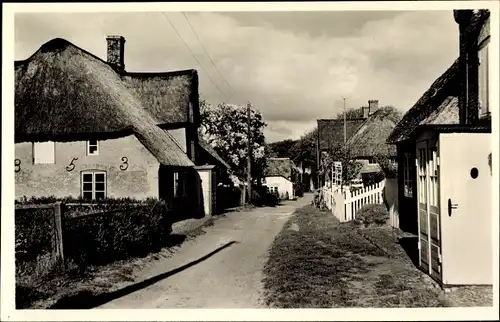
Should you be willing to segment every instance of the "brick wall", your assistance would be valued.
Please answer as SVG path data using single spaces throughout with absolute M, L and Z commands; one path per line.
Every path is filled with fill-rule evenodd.
M 81 191 L 81 172 L 87 170 L 101 170 L 106 171 L 107 181 L 107 197 L 133 197 L 137 198 L 158 197 L 158 179 L 159 163 L 153 155 L 139 142 L 135 136 L 131 135 L 123 138 L 99 141 L 99 155 L 93 156 L 87 156 L 86 141 L 68 142 L 55 142 L 55 164 L 33 164 L 33 154 L 32 143 L 16 143 L 15 148 L 15 157 L 20 160 L 19 171 L 15 173 L 15 198 L 36 196 L 37 197 L 53 195 L 60 197 L 70 196 L 79 198 Z M 71 171 L 67 171 L 67 167 L 74 157 L 79 159 L 74 162 L 75 168 Z M 120 166 L 124 167 L 121 157 L 127 157 L 128 168 L 121 170 Z

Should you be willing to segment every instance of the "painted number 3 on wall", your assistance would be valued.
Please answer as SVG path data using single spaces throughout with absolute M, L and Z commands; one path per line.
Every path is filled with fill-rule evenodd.
M 122 160 L 122 164 L 120 165 L 120 169 L 123 171 L 127 169 L 128 167 L 128 158 L 126 157 L 122 157 L 121 160 Z

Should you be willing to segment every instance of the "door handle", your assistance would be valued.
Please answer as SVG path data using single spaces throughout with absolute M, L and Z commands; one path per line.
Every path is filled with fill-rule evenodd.
M 448 213 L 450 217 L 452 213 L 452 209 L 456 209 L 458 208 L 458 204 L 452 204 L 451 199 L 448 199 Z

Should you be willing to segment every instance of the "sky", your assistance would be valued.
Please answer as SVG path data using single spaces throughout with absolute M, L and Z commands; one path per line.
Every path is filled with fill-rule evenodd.
M 458 56 L 458 28 L 451 11 L 319 11 L 313 12 L 186 12 L 184 16 L 181 12 L 67 13 L 16 13 L 15 18 L 15 60 L 26 59 L 44 43 L 54 38 L 62 38 L 106 60 L 106 36 L 112 34 L 125 36 L 125 69 L 131 72 L 159 72 L 197 68 L 200 79 L 199 91 L 202 97 L 212 104 L 223 102 L 241 104 L 249 101 L 261 111 L 267 124 L 265 129 L 266 141 L 271 142 L 286 139 L 296 139 L 314 128 L 318 119 L 335 117 L 343 108 L 343 96 L 349 109 L 367 105 L 368 100 L 379 100 L 379 106 L 392 105 L 405 113 Z

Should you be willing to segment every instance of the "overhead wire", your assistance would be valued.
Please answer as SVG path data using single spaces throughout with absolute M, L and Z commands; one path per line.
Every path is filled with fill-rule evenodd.
M 209 79 L 215 86 L 218 90 L 224 97 L 228 98 L 227 94 L 223 91 L 221 89 L 206 70 L 203 67 L 203 66 L 193 53 L 191 49 L 186 42 L 173 23 L 165 12 L 162 12 L 163 16 L 167 19 L 172 28 L 183 43 L 193 58 L 198 64 L 202 70 L 207 76 Z

